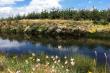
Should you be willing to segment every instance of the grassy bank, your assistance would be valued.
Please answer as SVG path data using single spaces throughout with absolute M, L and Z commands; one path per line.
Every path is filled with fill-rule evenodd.
M 71 57 L 65 57 L 67 56 L 63 57 L 54 56 L 42 55 L 44 54 L 40 55 L 35 55 L 33 52 L 32 55 L 18 56 L 13 56 L 9 57 L 9 56 L 7 57 L 3 55 L 0 55 L 0 72 L 3 73 L 104 73 L 108 72 L 107 69 L 108 71 L 107 66 L 105 71 L 104 67 L 106 66 L 101 65 L 103 66 L 96 66 L 96 62 L 95 60 L 88 57 L 77 55 L 70 58 Z
M 15 20 L 1 21 L 0 24 L 0 30 L 1 32 L 10 33 L 20 33 L 35 34 L 41 33 L 44 34 L 65 34 L 63 35 L 67 34 L 72 35 L 82 36 L 86 36 L 87 34 L 92 35 L 93 33 L 94 37 L 98 33 L 104 33 L 104 35 L 103 34 L 99 36 L 105 36 L 109 33 L 110 33 L 110 24 L 104 24 L 106 25 L 98 24 L 94 24 L 93 21 L 82 21 L 66 20 L 50 20 L 46 19 L 42 20 L 38 19 L 40 20 Z

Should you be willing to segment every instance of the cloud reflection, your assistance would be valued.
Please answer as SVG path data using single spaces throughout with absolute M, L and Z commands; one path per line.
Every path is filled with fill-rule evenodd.
M 7 39 L 6 40 L 0 39 L 0 49 L 11 48 L 15 48 L 20 47 L 26 45 L 24 42 L 21 42 L 21 43 L 17 41 L 13 40 L 14 41 L 11 41 Z

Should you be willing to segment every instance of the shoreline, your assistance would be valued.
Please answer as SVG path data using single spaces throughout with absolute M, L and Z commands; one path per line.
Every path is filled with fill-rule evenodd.
M 39 34 L 52 35 L 56 36 L 54 35 L 61 35 L 65 36 L 64 35 L 80 37 L 92 37 L 90 36 L 94 37 L 99 36 L 97 37 L 109 37 L 110 35 L 108 36 L 108 35 L 110 32 L 110 24 L 103 25 L 101 24 L 94 24 L 93 21 L 82 21 L 66 20 L 52 20 L 44 19 L 40 20 L 42 19 L 37 20 L 39 19 L 35 20 L 27 20 L 23 19 L 25 20 L 12 20 L 4 21 L 0 21 L 0 32 L 3 33 L 12 33 L 19 34 L 17 33 L 28 34 L 33 34 L 37 35 Z
M 99 38 L 95 38 L 89 37 L 91 38 L 87 37 L 81 37 L 67 36 L 63 36 L 55 35 L 57 36 L 43 35 L 37 35 L 33 36 L 35 35 L 21 34 L 6 34 L 0 33 L 0 39 L 9 39 L 11 41 L 15 40 L 21 42 L 26 41 L 30 41 L 34 43 L 38 42 L 37 43 L 43 42 L 41 43 L 46 44 L 48 44 L 50 42 L 56 44 L 56 46 L 60 44 L 61 45 L 69 45 L 69 46 L 73 44 L 79 45 L 83 43 L 84 44 L 86 44 L 90 46 L 97 44 L 100 44 L 105 45 L 109 47 L 110 45 L 110 38 L 101 38 L 97 37 Z

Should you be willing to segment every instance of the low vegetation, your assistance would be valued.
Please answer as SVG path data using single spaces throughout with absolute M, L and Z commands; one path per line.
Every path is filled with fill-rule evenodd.
M 92 34 L 95 33 L 93 34 L 100 33 L 109 33 L 110 31 L 110 26 L 109 24 L 105 25 L 97 24 L 97 25 L 92 22 L 94 21 L 81 21 L 65 20 L 52 20 L 46 19 L 40 20 L 42 19 L 33 20 L 25 19 L 23 20 L 17 20 L 7 21 L 7 20 L 0 22 L 0 32 L 13 33 L 19 33 L 34 34 L 52 34 L 56 35 L 57 34 L 61 34 L 66 35 L 64 34 L 72 35 L 83 36 L 87 36 L 88 33 Z
M 105 73 L 105 69 L 104 68 L 100 68 L 103 66 L 99 66 L 97 70 L 96 63 L 96 61 L 88 57 L 86 57 L 78 55 L 71 57 L 66 57 L 68 56 L 63 57 L 53 56 L 47 56 L 49 55 L 44 56 L 43 54 L 41 55 L 37 55 L 33 53 L 31 54 L 33 55 L 17 56 L 13 56 L 9 57 L 9 56 L 7 57 L 3 55 L 0 56 L 0 72 L 3 73 L 46 73 L 44 72 L 51 73 Z

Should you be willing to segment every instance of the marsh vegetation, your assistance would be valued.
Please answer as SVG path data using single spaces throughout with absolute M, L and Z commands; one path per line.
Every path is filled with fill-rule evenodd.
M 79 55 L 77 55 L 72 57 L 68 57 L 64 56 L 66 57 L 51 56 L 40 54 L 42 55 L 37 55 L 33 53 L 32 52 L 32 56 L 31 54 L 27 56 L 28 55 L 18 56 L 13 56 L 9 57 L 9 56 L 7 57 L 3 55 L 0 56 L 0 72 L 5 73 L 47 73 L 45 72 L 52 73 L 108 73 L 110 72 L 109 69 L 108 65 L 103 64 L 97 65 L 96 60 L 91 58 Z

